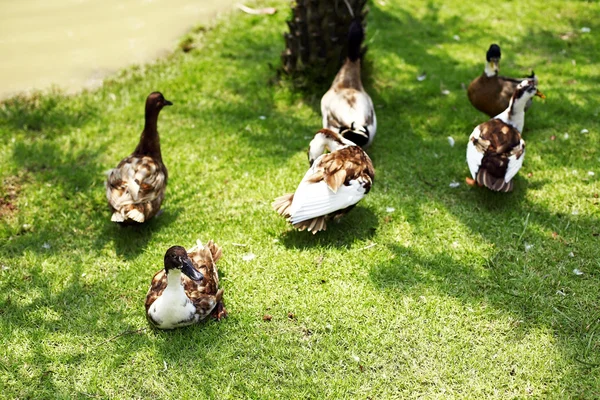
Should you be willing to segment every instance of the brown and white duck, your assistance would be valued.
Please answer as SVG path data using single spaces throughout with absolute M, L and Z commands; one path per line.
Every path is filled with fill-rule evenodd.
M 364 148 L 370 146 L 376 134 L 377 122 L 372 100 L 363 87 L 361 79 L 361 45 L 364 38 L 364 32 L 360 21 L 356 20 L 350 24 L 348 39 L 348 56 L 335 78 L 330 88 L 321 99 L 321 107 L 323 123 L 323 128 L 327 128 L 339 133 L 347 139 Z
M 472 81 L 468 87 L 467 93 L 470 101 L 475 108 L 491 117 L 494 117 L 506 110 L 509 104 L 511 98 L 518 85 L 525 79 L 533 79 L 537 82 L 537 78 L 534 72 L 528 77 L 518 79 L 500 76 L 498 75 L 499 65 L 501 54 L 500 47 L 496 44 L 492 44 L 486 54 L 486 63 L 484 73 Z M 531 99 L 525 106 L 525 112 L 532 104 Z
M 537 82 L 533 79 L 525 79 L 518 85 L 510 101 L 507 109 L 496 117 L 477 126 L 472 133 L 467 144 L 467 161 L 472 178 L 466 178 L 467 184 L 473 186 L 477 184 L 488 188 L 494 191 L 509 192 L 513 190 L 513 178 L 522 167 L 525 154 L 525 143 L 521 136 L 524 123 L 525 105 L 535 96 L 546 98 L 542 93 L 537 90 Z
M 133 153 L 121 161 L 116 168 L 109 171 L 105 186 L 106 194 L 112 213 L 111 221 L 121 223 L 143 223 L 157 214 L 164 198 L 168 176 L 167 169 L 162 160 L 157 124 L 158 116 L 163 107 L 173 105 L 159 92 L 153 92 L 147 98 L 145 108 L 145 123 L 139 143 Z
M 337 220 L 348 212 L 370 191 L 374 178 L 374 169 L 370 158 L 359 146 L 339 134 L 328 129 L 321 129 L 310 143 L 308 152 L 310 167 L 294 193 L 290 193 L 277 198 L 272 204 L 273 208 L 299 230 L 306 229 L 314 234 L 326 228 L 326 222 L 331 219 Z M 326 148 L 331 153 L 323 154 Z
M 181 246 L 174 246 L 168 249 L 164 258 L 164 267 L 154 275 L 145 302 L 146 315 L 151 324 L 160 329 L 171 329 L 191 325 L 205 319 L 210 315 L 219 320 L 227 315 L 222 298 L 224 289 L 219 289 L 219 280 L 216 264 L 222 253 L 221 248 L 210 240 L 205 247 L 198 241 L 196 246 L 188 252 Z

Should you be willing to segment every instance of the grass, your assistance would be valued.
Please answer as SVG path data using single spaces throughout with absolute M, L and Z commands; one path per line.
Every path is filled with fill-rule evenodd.
M 375 188 L 340 224 L 317 236 L 295 231 L 269 207 L 272 198 L 294 189 L 307 168 L 306 151 L 309 137 L 319 128 L 321 87 L 301 94 L 273 80 L 283 46 L 287 1 L 260 3 L 280 8 L 274 17 L 233 14 L 209 30 L 189 33 L 195 49 L 146 66 L 130 68 L 109 79 L 99 90 L 70 97 L 54 92 L 6 100 L 0 107 L 0 398 L 19 398 L 600 398 L 600 271 L 599 220 L 600 102 L 597 94 L 600 5 L 596 2 L 546 0 L 485 3 L 387 0 L 370 3 L 366 84 L 377 108 L 379 131 L 370 152 L 376 169 Z M 463 86 L 482 71 L 485 52 L 492 41 L 503 47 L 502 73 L 521 77 L 534 68 L 547 101 L 536 101 L 526 117 L 524 134 L 529 152 L 511 195 L 466 188 L 465 148 L 470 131 L 486 118 L 469 105 Z M 192 246 L 196 239 L 213 239 L 225 249 L 220 268 L 229 318 L 167 333 L 148 329 L 142 305 L 152 274 L 160 268 L 165 250 L 172 245 Z M 176 104 L 162 112 L 159 123 L 164 159 L 170 175 L 163 215 L 138 229 L 121 229 L 111 223 L 103 190 L 104 173 L 134 149 L 141 131 L 144 98 L 156 89 Z M 252 262 L 241 259 L 250 252 L 257 256 Z

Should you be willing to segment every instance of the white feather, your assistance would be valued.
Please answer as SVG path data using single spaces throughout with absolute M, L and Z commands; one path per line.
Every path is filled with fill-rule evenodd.
M 342 185 L 335 193 L 330 189 L 325 181 L 321 181 L 316 183 L 302 182 L 296 191 L 294 197 L 290 210 L 290 222 L 294 224 L 320 216 L 326 215 L 332 212 L 346 208 L 359 202 L 365 196 L 365 189 L 359 181 L 355 180 L 350 180 L 348 186 Z
M 517 160 L 517 154 L 513 154 L 508 157 L 509 162 L 508 163 L 507 170 L 504 179 L 508 184 L 512 179 L 522 167 L 525 155 L 524 141 L 521 139 L 518 147 L 512 150 L 515 152 L 522 149 L 523 153 L 521 155 Z
M 480 135 L 480 131 L 479 127 L 476 127 L 470 136 L 467 146 L 467 151 L 466 153 L 467 161 L 471 174 L 472 178 L 475 179 L 480 167 L 482 160 L 484 156 L 484 153 L 480 152 L 477 148 L 473 143 L 472 138 L 479 139 Z

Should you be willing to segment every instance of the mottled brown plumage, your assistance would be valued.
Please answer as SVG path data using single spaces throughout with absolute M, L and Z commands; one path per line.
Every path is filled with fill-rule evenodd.
M 157 214 L 164 198 L 168 177 L 167 170 L 162 160 L 157 124 L 158 116 L 162 107 L 173 104 L 164 98 L 160 92 L 153 92 L 147 97 L 145 109 L 145 125 L 139 142 L 133 153 L 124 159 L 112 170 L 108 174 L 105 185 L 106 189 L 106 194 L 112 214 L 112 221 L 122 223 L 143 223 Z
M 518 159 L 524 154 L 525 146 L 524 141 L 521 146 L 521 135 L 518 130 L 498 119 L 493 119 L 480 125 L 480 137 L 470 139 L 479 151 L 484 153 L 476 180 L 479 185 L 484 186 L 496 191 L 508 192 L 513 190 L 513 181 L 505 182 L 504 178 L 507 172 L 509 161 L 509 157 L 515 155 Z
M 204 246 L 200 243 L 188 252 L 188 256 L 196 270 L 205 276 L 201 281 L 194 281 L 182 273 L 181 280 L 186 296 L 193 304 L 196 310 L 197 321 L 205 319 L 208 315 L 212 315 L 215 319 L 219 320 L 227 315 L 222 298 L 223 294 L 223 289 L 219 289 L 219 278 L 216 263 L 220 258 L 222 254 L 222 249 L 211 240 Z M 149 314 L 149 310 L 152 305 L 164 292 L 167 286 L 167 275 L 165 269 L 162 269 L 153 276 L 151 284 L 146 297 L 145 304 L 146 313 L 150 322 L 155 324 Z

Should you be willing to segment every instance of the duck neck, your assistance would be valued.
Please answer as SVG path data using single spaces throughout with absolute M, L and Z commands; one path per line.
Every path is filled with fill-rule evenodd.
M 360 58 L 353 61 L 349 58 L 347 58 L 344 64 L 336 76 L 333 82 L 333 86 L 337 88 L 352 88 L 361 91 L 363 90 L 363 87 L 361 79 L 361 64 Z
M 484 71 L 485 75 L 490 78 L 495 76 L 498 74 L 498 70 L 493 62 L 486 62 L 485 68 Z
M 168 271 L 167 272 L 167 288 L 164 290 L 175 291 L 183 291 L 183 286 L 181 282 L 181 271 L 177 269 L 172 269 Z
M 506 123 L 516 128 L 520 132 L 522 132 L 524 125 L 525 106 L 526 102 L 521 98 L 516 101 L 512 98 L 507 109 L 496 117 Z
M 149 156 L 156 158 L 161 159 L 160 141 L 157 129 L 157 123 L 159 112 L 159 110 L 146 108 L 145 115 L 145 123 L 138 146 L 136 148 L 134 154 L 138 155 Z

